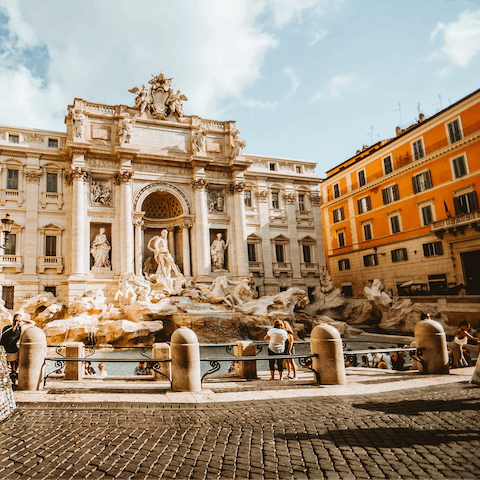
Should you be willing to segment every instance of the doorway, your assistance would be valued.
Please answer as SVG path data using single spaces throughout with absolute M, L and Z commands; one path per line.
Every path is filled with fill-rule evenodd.
M 467 295 L 480 295 L 480 249 L 475 251 L 461 253 L 465 286 L 465 290 Z

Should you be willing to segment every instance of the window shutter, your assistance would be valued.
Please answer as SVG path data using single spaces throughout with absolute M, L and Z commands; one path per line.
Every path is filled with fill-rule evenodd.
M 378 265 L 378 258 L 377 254 L 374 254 L 373 257 L 373 263 L 374 265 Z
M 413 176 L 415 177 L 412 177 L 412 182 L 414 194 L 417 194 L 419 192 L 418 181 L 417 176 Z
M 429 249 L 428 244 L 423 244 L 423 248 L 424 254 L 425 257 L 429 257 L 430 256 L 430 252 Z
M 404 260 L 407 261 L 408 259 L 407 249 L 405 248 L 404 247 L 403 252 Z
M 453 160 L 454 176 L 455 178 L 459 178 L 461 176 L 459 170 L 459 164 L 458 166 L 459 159 L 455 159 Z
M 455 215 L 460 215 L 461 213 L 462 208 L 461 207 L 460 201 L 458 197 L 455 197 L 453 198 L 454 202 Z
M 385 205 L 389 203 L 388 198 L 388 190 L 386 189 L 382 189 L 382 193 L 383 203 Z
M 344 215 L 344 211 L 343 207 L 340 207 L 339 213 L 340 219 L 340 220 L 344 220 L 345 216 Z
M 367 211 L 370 211 L 371 209 L 371 203 L 370 198 L 368 195 L 366 198 Z
M 363 258 L 364 262 L 364 266 L 368 266 L 369 264 L 368 260 L 368 256 L 364 256 Z
M 396 252 L 397 251 L 393 250 L 391 252 L 391 258 L 392 262 L 396 262 Z
M 398 186 L 399 185 L 395 184 L 392 186 L 393 196 L 393 200 L 395 201 L 399 200 L 399 193 Z
M 436 242 L 434 245 L 434 247 L 436 255 L 443 255 L 443 249 L 442 242 Z
M 465 176 L 467 173 L 465 158 L 463 156 L 459 158 L 459 166 L 460 176 Z
M 432 188 L 433 184 L 432 183 L 431 174 L 429 170 L 428 169 L 425 173 L 424 171 L 425 181 L 425 185 L 427 189 Z
M 359 200 L 357 200 L 358 212 L 360 214 L 364 213 L 363 212 L 361 199 Z
M 477 192 L 473 191 L 469 193 L 468 192 L 468 196 L 470 207 L 470 212 L 472 212 L 478 210 L 478 204 L 477 200 L 476 193 Z

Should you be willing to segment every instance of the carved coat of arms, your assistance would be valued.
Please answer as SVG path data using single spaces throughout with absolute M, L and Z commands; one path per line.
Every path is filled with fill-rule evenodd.
M 148 90 L 144 84 L 141 89 L 136 87 L 130 90 L 131 93 L 136 94 L 135 103 L 140 111 L 140 115 L 145 112 L 150 116 L 154 118 L 165 119 L 176 119 L 182 122 L 183 112 L 183 101 L 189 100 L 185 95 L 181 94 L 179 89 L 176 93 L 171 87 L 171 78 L 167 78 L 162 72 L 157 76 L 152 75 L 152 79 L 149 81 L 150 87 Z

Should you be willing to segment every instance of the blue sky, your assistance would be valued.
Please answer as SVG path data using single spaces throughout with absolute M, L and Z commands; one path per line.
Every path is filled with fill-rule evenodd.
M 28 0 L 0 0 L 0 124 L 64 131 L 64 115 L 75 97 L 98 103 L 134 105 L 134 96 L 127 91 L 163 71 L 190 100 L 184 104 L 184 114 L 219 120 L 234 120 L 247 144 L 245 153 L 311 160 L 318 162 L 317 175 L 323 177 L 326 171 L 354 155 L 360 147 L 394 136 L 397 124 L 404 127 L 415 122 L 420 110 L 428 117 L 480 87 L 480 1 L 406 0 L 401 2 L 348 0 L 163 0 L 50 0 L 43 2 Z

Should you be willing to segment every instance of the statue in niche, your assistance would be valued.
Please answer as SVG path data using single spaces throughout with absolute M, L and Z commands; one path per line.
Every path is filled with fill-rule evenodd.
M 119 143 L 130 143 L 133 132 L 133 125 L 136 121 L 137 115 L 133 117 L 128 116 L 121 119 L 119 123 L 118 138 L 119 136 Z
M 231 157 L 232 159 L 237 157 L 237 156 L 241 155 L 243 149 L 246 145 L 246 141 L 242 139 L 239 134 L 240 132 L 236 129 L 232 129 L 234 130 L 230 133 L 232 134 L 231 140 L 231 144 L 232 152 Z
M 191 143 L 192 151 L 193 153 L 204 152 L 205 152 L 205 148 L 206 138 L 208 132 L 208 128 L 204 127 L 205 126 L 200 126 L 199 130 L 193 132 L 192 137 Z
M 106 183 L 102 183 L 97 180 L 93 180 L 91 187 L 91 202 L 103 205 L 110 205 L 111 201 L 111 189 Z
M 228 242 L 225 242 L 222 237 L 223 237 L 221 233 L 217 233 L 216 238 L 211 244 L 211 248 L 212 270 L 215 271 L 221 271 L 225 270 L 224 266 L 225 260 L 225 254 L 228 247 Z
M 221 191 L 210 190 L 208 194 L 208 198 L 209 213 L 225 213 L 225 195 L 223 190 Z
M 85 125 L 85 118 L 86 118 L 82 111 L 78 111 L 73 108 L 71 108 L 70 112 L 72 116 L 73 122 L 73 134 L 75 138 L 77 138 L 82 139 L 84 135 Z
M 100 228 L 100 232 L 95 237 L 91 245 L 91 249 L 90 251 L 94 259 L 94 263 L 92 268 L 107 268 L 111 266 L 110 262 L 109 255 L 111 248 L 110 244 L 107 239 L 104 228 Z

